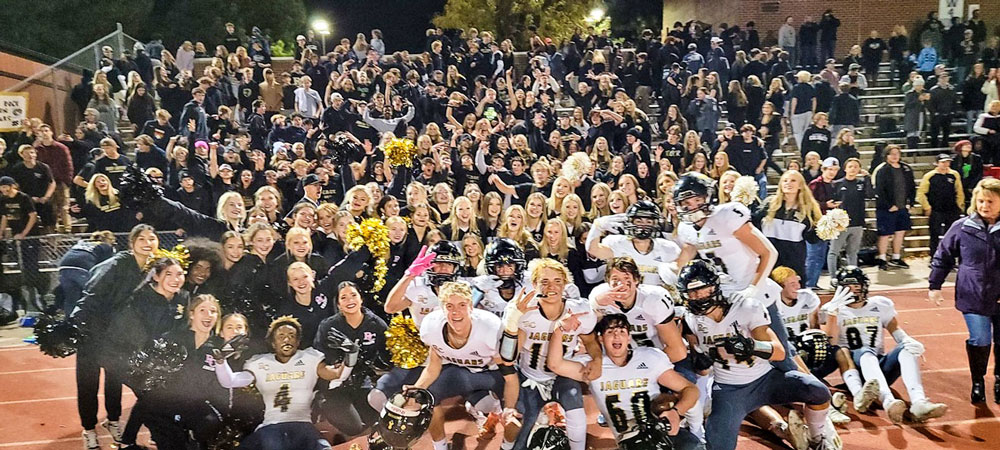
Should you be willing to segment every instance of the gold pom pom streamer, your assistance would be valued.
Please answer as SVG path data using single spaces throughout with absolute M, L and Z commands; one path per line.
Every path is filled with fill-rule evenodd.
M 376 261 L 374 271 L 375 281 L 372 293 L 378 292 L 385 286 L 385 278 L 388 270 L 387 263 L 390 253 L 390 241 L 387 228 L 380 218 L 370 218 L 363 220 L 360 224 L 354 223 L 349 226 L 346 234 L 349 248 L 354 251 L 366 245 Z
M 143 269 L 142 267 L 143 272 L 148 272 L 156 261 L 165 258 L 171 258 L 178 261 L 183 269 L 188 269 L 190 262 L 190 255 L 189 251 L 185 246 L 178 244 L 172 249 L 158 249 L 154 250 L 151 256 L 147 259 Z
M 396 315 L 391 320 L 385 333 L 386 339 L 386 345 L 391 354 L 391 361 L 395 366 L 406 369 L 410 369 L 420 366 L 426 360 L 428 353 L 428 347 L 420 340 L 419 332 L 413 318 L 400 315 Z
M 383 149 L 387 162 L 394 167 L 400 166 L 411 167 L 415 156 L 417 152 L 417 147 L 411 140 L 403 138 L 392 138 L 384 145 Z
M 816 235 L 822 239 L 827 241 L 836 239 L 848 226 L 850 222 L 850 218 L 845 210 L 837 208 L 828 211 L 816 224 Z

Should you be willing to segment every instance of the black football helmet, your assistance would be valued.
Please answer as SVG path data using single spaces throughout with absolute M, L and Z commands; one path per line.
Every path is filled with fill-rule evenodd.
M 681 176 L 675 185 L 673 191 L 673 200 L 677 210 L 678 216 L 682 221 L 690 223 L 695 223 L 707 217 L 711 214 L 711 200 L 715 191 L 715 184 L 713 180 L 703 175 L 690 173 Z M 682 204 L 683 201 L 694 197 L 704 197 L 704 203 L 700 206 L 694 209 L 687 209 Z
M 394 449 L 409 449 L 425 432 L 429 426 L 434 405 L 433 395 L 425 389 L 411 389 L 403 393 L 398 393 L 391 397 L 384 407 L 377 424 L 377 431 L 383 443 Z M 407 400 L 413 398 L 420 405 L 418 410 L 404 409 Z
M 676 447 L 669 436 L 670 426 L 666 420 L 651 418 L 648 422 L 639 424 L 637 431 L 631 436 L 623 438 L 619 443 L 619 450 L 672 450 Z
M 488 274 L 498 276 L 504 283 L 501 287 L 508 288 L 512 287 L 522 279 L 523 274 L 527 267 L 527 262 L 523 251 L 517 243 L 511 239 L 507 238 L 498 238 L 489 245 L 486 250 L 484 256 L 485 266 Z M 513 275 L 500 277 L 496 272 L 500 265 L 510 264 L 514 266 L 514 271 Z
M 829 336 L 821 330 L 811 329 L 802 333 L 793 340 L 796 349 L 809 369 L 814 370 L 824 365 L 827 360 L 833 357 Z
M 430 284 L 434 286 L 439 286 L 446 282 L 452 281 L 456 280 L 459 274 L 459 269 L 464 259 L 461 251 L 457 245 L 450 241 L 442 240 L 432 246 L 428 251 L 435 254 L 433 262 L 437 263 L 441 262 L 454 264 L 454 269 L 451 274 L 445 273 L 440 273 L 429 269 L 426 273 Z
M 855 299 L 859 301 L 864 300 L 868 293 L 870 282 L 869 278 L 860 267 L 852 265 L 840 267 L 835 276 L 837 286 L 858 285 L 861 287 L 861 298 Z
M 626 211 L 627 221 L 625 225 L 625 233 L 639 239 L 651 239 L 657 236 L 657 233 L 661 231 L 662 227 L 662 215 L 658 206 L 653 202 L 646 200 L 641 200 L 628 207 Z M 634 223 L 637 218 L 653 219 L 654 225 L 638 225 Z
M 529 439 L 527 448 L 530 450 L 570 450 L 570 442 L 564 429 L 556 426 L 542 426 L 533 430 Z
M 689 311 L 697 315 L 704 315 L 717 306 L 723 306 L 727 303 L 719 287 L 720 279 L 715 267 L 710 263 L 704 260 L 693 260 L 680 270 L 676 284 L 677 289 L 683 301 L 687 306 Z M 693 291 L 701 289 L 707 287 L 714 287 L 714 291 L 708 296 L 697 299 L 692 299 L 689 294 Z

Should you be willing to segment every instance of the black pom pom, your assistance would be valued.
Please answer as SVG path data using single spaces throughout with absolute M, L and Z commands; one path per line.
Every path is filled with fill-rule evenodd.
M 341 165 L 351 161 L 354 156 L 362 151 L 355 142 L 343 134 L 337 134 L 330 142 L 329 149 L 330 149 L 334 164 Z
M 34 332 L 41 351 L 46 355 L 57 358 L 64 358 L 76 353 L 80 334 L 77 326 L 72 320 L 60 320 L 52 315 L 44 314 L 39 316 L 34 328 Z
M 154 183 L 134 164 L 126 167 L 125 173 L 121 176 L 119 187 L 119 197 L 122 204 L 126 209 L 138 211 L 155 201 L 163 197 L 163 187 Z
M 147 392 L 164 387 L 171 375 L 180 371 L 187 356 L 187 349 L 179 343 L 161 338 L 155 340 L 147 347 L 134 353 L 129 362 L 129 377 L 131 381 L 130 386 L 141 391 Z

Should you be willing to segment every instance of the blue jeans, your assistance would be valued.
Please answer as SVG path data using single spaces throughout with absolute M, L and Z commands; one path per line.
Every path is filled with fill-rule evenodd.
M 758 174 L 754 175 L 756 181 L 757 181 L 759 188 L 759 193 L 758 195 L 760 199 L 765 199 L 767 196 L 767 184 L 766 167 L 765 170 Z
M 817 243 L 807 243 L 807 251 L 806 260 L 805 287 L 810 288 L 817 288 L 819 278 L 825 263 L 829 245 L 829 241 L 821 241 Z
M 967 343 L 974 346 L 989 346 L 993 343 L 1000 347 L 1000 333 L 993 332 L 1000 327 L 1000 314 L 991 316 L 969 313 L 963 314 L 969 333 L 969 337 Z
M 68 316 L 72 313 L 77 301 L 82 297 L 82 293 L 84 286 L 89 278 L 89 272 L 85 270 L 77 268 L 61 268 L 58 273 L 59 288 L 62 292 L 64 313 Z
M 521 386 L 516 408 L 522 415 L 522 426 L 515 442 L 514 448 L 521 449 L 526 448 L 530 434 L 542 409 L 548 402 L 544 400 L 538 390 Z M 583 407 L 583 393 L 581 383 L 558 375 L 553 382 L 550 401 L 558 402 L 566 412 Z M 523 383 L 527 378 L 520 374 L 519 378 Z

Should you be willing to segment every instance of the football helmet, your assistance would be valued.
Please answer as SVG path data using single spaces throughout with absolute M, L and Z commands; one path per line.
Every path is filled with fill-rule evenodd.
M 408 390 L 404 393 L 398 393 L 391 397 L 384 407 L 377 425 L 377 430 L 380 438 L 388 446 L 395 449 L 409 449 L 424 434 L 430 424 L 434 402 L 433 396 L 428 390 L 415 388 Z M 420 407 L 416 410 L 404 408 L 409 399 L 414 399 Z
M 527 263 L 525 257 L 524 252 L 516 242 L 508 238 L 498 238 L 487 247 L 484 256 L 485 266 L 488 274 L 499 277 L 503 281 L 502 288 L 511 288 L 522 279 L 523 274 L 527 267 Z M 497 270 L 500 265 L 510 264 L 514 266 L 514 271 L 512 275 L 506 276 L 502 276 L 497 275 Z
M 681 176 L 675 185 L 673 191 L 673 200 L 677 210 L 678 217 L 683 221 L 689 223 L 695 223 L 708 217 L 711 213 L 711 200 L 715 191 L 714 181 L 706 176 L 689 173 Z M 704 202 L 699 206 L 693 209 L 687 209 L 683 204 L 684 200 L 699 197 L 704 198 Z
M 719 287 L 720 281 L 718 273 L 712 264 L 704 260 L 693 260 L 681 269 L 676 285 L 681 298 L 691 313 L 698 315 L 704 315 L 717 306 L 723 306 L 727 303 Z M 714 287 L 713 291 L 710 295 L 697 299 L 691 299 L 690 293 L 708 287 Z
M 796 349 L 809 369 L 816 369 L 822 366 L 828 359 L 833 357 L 829 336 L 821 330 L 811 329 L 802 333 L 793 340 Z
M 646 200 L 641 200 L 628 207 L 626 211 L 627 221 L 625 225 L 625 233 L 636 238 L 643 239 L 651 239 L 657 236 L 657 233 L 661 231 L 662 217 L 659 207 L 653 202 Z M 635 224 L 635 220 L 641 218 L 654 220 L 654 224 L 650 225 L 639 225 Z
M 870 280 L 860 267 L 852 265 L 848 265 L 840 268 L 837 272 L 835 276 L 837 286 L 859 285 L 861 288 L 861 298 L 857 298 L 858 302 L 864 300 L 867 296 L 870 283 Z
M 564 428 L 549 425 L 536 428 L 532 431 L 527 448 L 530 450 L 570 450 L 570 442 Z
M 430 269 L 426 273 L 427 278 L 431 285 L 435 286 L 439 286 L 446 282 L 452 281 L 456 280 L 459 274 L 459 269 L 464 260 L 461 250 L 451 241 L 442 240 L 432 246 L 428 251 L 435 254 L 433 261 L 435 263 L 449 263 L 454 265 L 454 269 L 451 274 L 436 272 Z

